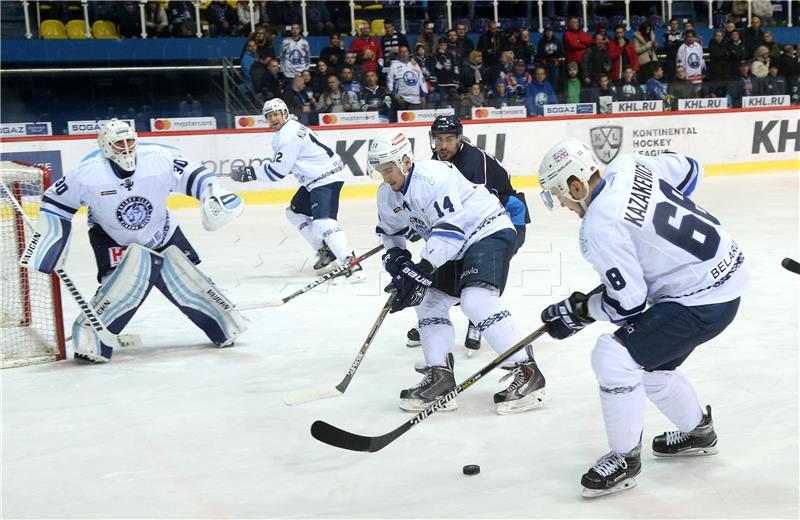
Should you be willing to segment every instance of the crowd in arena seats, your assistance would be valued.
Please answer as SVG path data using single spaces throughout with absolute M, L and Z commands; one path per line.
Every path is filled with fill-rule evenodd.
M 578 17 L 567 18 L 565 31 L 559 36 L 548 26 L 537 45 L 532 45 L 528 28 L 501 30 L 493 20 L 475 44 L 467 37 L 465 24 L 459 23 L 441 35 L 434 33 L 434 23 L 427 22 L 413 42 L 397 31 L 392 20 L 384 20 L 386 34 L 379 39 L 372 35 L 370 24 L 364 23 L 348 48 L 335 32 L 314 65 L 299 25 L 292 25 L 291 34 L 282 40 L 278 57 L 266 39 L 267 29 L 259 25 L 243 52 L 242 67 L 248 89 L 258 102 L 281 96 L 303 123 L 315 124 L 318 114 L 332 112 L 377 111 L 385 121 L 396 121 L 396 111 L 429 108 L 453 108 L 461 117 L 470 118 L 472 107 L 524 106 L 528 116 L 542 116 L 544 104 L 594 102 L 599 113 L 609 113 L 612 101 L 662 99 L 666 110 L 676 110 L 678 100 L 706 97 L 728 97 L 732 106 L 740 107 L 743 96 L 790 94 L 794 103 L 800 104 L 800 63 L 796 46 L 775 42 L 770 31 L 762 29 L 760 17 L 754 15 L 749 26 L 739 27 L 732 20 L 715 33 L 710 42 L 702 42 L 691 23 L 672 19 L 659 42 L 651 20 L 644 20 L 631 33 L 621 24 L 598 23 L 593 31 L 584 31 Z

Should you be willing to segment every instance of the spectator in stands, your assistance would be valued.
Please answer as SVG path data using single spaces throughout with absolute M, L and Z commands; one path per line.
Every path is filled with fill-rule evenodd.
M 371 30 L 368 23 L 362 23 L 359 27 L 359 36 L 353 39 L 350 46 L 349 51 L 355 54 L 357 62 L 361 67 L 364 72 L 377 71 L 379 66 L 383 64 L 383 56 L 382 47 L 380 43 L 377 39 L 371 36 Z
M 703 55 L 703 48 L 696 38 L 694 31 L 689 30 L 684 33 L 684 42 L 678 50 L 676 57 L 676 65 L 683 68 L 687 78 L 695 87 L 696 92 L 699 94 L 706 71 L 705 61 Z
M 520 31 L 520 40 L 517 49 L 515 52 L 515 58 L 523 60 L 527 65 L 531 65 L 535 64 L 536 52 L 534 49 L 533 44 L 530 40 L 530 32 L 527 28 Z M 563 44 L 561 45 L 563 59 Z
M 773 37 L 773 33 L 770 31 L 765 31 L 763 34 L 763 38 L 761 46 L 765 47 L 768 51 L 771 62 L 777 62 L 782 53 L 782 46 L 774 41 Z
M 667 79 L 670 80 L 675 76 L 676 58 L 678 50 L 683 43 L 684 37 L 683 33 L 679 28 L 679 22 L 677 18 L 672 18 L 669 22 L 669 29 L 663 33 L 663 49 L 666 54 L 666 64 L 665 71 Z
M 693 22 L 689 21 L 684 22 L 683 31 L 685 38 L 686 33 L 691 31 L 693 33 L 696 40 L 702 47 L 703 43 L 702 39 L 695 29 Z
M 320 54 L 319 59 L 327 63 L 332 73 L 338 73 L 344 62 L 345 55 L 344 44 L 338 33 L 331 33 L 329 45 L 323 48 Z
M 250 73 L 253 91 L 258 102 L 262 104 L 265 101 L 274 97 L 280 97 L 280 94 L 276 95 L 267 88 L 267 84 L 269 80 L 270 72 L 270 63 L 272 60 L 267 53 L 261 53 L 258 60 L 250 67 Z M 276 74 L 278 71 L 278 66 L 276 61 Z
M 740 34 L 735 31 L 730 36 L 730 40 L 728 44 L 728 48 L 729 78 L 738 75 L 739 64 L 743 61 L 747 59 L 747 53 L 746 48 Z
M 248 40 L 246 44 L 246 51 L 243 55 L 240 62 L 242 75 L 247 86 L 252 90 L 254 87 L 250 72 L 254 63 L 258 61 L 258 46 L 255 40 Z
M 136 114 L 135 121 L 135 126 L 138 131 L 150 131 L 150 120 L 155 119 L 155 115 L 152 111 L 152 107 L 149 105 L 143 105 L 141 110 Z
M 539 41 L 537 46 L 536 61 L 536 65 L 544 68 L 551 85 L 556 89 L 560 89 L 560 73 L 561 63 L 564 58 L 564 51 L 562 43 L 555 36 L 551 27 L 546 27 L 543 36 Z
M 569 104 L 582 102 L 581 89 L 581 81 L 578 75 L 579 71 L 579 67 L 577 63 L 571 61 L 567 66 L 567 74 L 564 91 L 565 93 L 564 102 Z
M 601 22 L 597 24 L 595 32 L 592 36 L 593 37 L 598 34 L 599 34 L 606 38 L 607 40 L 610 39 L 608 33 L 607 29 L 607 25 L 605 22 Z
M 311 78 L 311 85 L 316 99 L 321 99 L 321 95 L 327 87 L 327 75 L 330 74 L 328 64 L 323 60 L 318 60 L 316 68 L 312 71 Z
M 485 88 L 489 76 L 487 67 L 483 64 L 482 51 L 474 50 L 470 52 L 468 60 L 464 63 L 460 82 L 462 89 L 466 89 L 468 85 L 470 89 L 473 84 L 478 84 L 481 88 L 481 90 Z
M 724 39 L 725 43 L 730 42 L 732 33 L 737 31 L 735 23 L 732 21 L 726 21 L 724 29 Z
M 731 104 L 735 108 L 740 108 L 742 104 L 742 97 L 753 95 L 753 82 L 754 78 L 751 76 L 749 62 L 744 59 L 739 66 L 736 79 L 729 83 L 727 91 Z
M 490 67 L 497 64 L 501 47 L 500 42 L 500 36 L 497 31 L 497 22 L 493 20 L 489 20 L 487 32 L 480 36 L 476 49 L 482 52 L 484 62 Z
M 652 77 L 654 66 L 658 64 L 658 59 L 656 54 L 657 44 L 656 36 L 649 21 L 645 21 L 639 25 L 638 31 L 634 32 L 633 36 L 639 67 L 637 78 L 641 82 L 646 82 Z
M 514 61 L 514 55 L 512 51 L 505 51 L 500 54 L 500 59 L 498 64 L 492 72 L 492 76 L 490 80 L 490 84 L 499 81 L 505 81 L 506 77 L 511 74 Z
M 770 62 L 768 75 L 754 83 L 754 95 L 784 95 L 789 93 L 789 89 L 785 78 L 779 74 L 779 70 L 776 64 Z
M 604 72 L 599 75 L 597 82 L 589 91 L 589 102 L 596 104 L 598 113 L 603 114 L 607 114 L 611 113 L 611 106 L 612 102 L 617 100 L 617 94 L 616 89 L 610 80 L 610 76 Z
M 432 92 L 429 102 L 433 105 L 428 108 L 457 108 L 459 82 L 460 76 L 460 70 L 459 65 L 454 55 L 448 51 L 448 40 L 443 38 L 438 42 L 438 47 L 432 59 L 433 63 L 432 78 L 432 82 L 435 86 L 436 97 Z
M 751 67 L 750 71 L 753 77 L 760 79 L 764 78 L 768 75 L 769 67 L 769 55 L 768 50 L 762 46 L 756 49 L 755 54 L 751 63 Z
M 793 105 L 800 105 L 800 75 L 796 75 L 790 82 L 790 100 Z
M 668 85 L 664 78 L 664 68 L 658 63 L 653 69 L 653 76 L 647 81 L 646 88 L 646 99 L 653 100 L 663 100 L 665 108 L 668 108 L 671 104 L 671 100 L 668 99 Z
M 447 51 L 453 55 L 459 68 L 461 67 L 466 57 L 463 53 L 463 48 L 459 44 L 457 33 L 455 29 L 451 29 L 446 33 Z
M 197 21 L 195 18 L 195 10 L 192 1 L 170 1 L 167 7 L 167 12 L 169 24 L 170 32 L 173 37 L 195 37 L 197 29 Z
M 676 73 L 675 77 L 670 83 L 668 89 L 668 94 L 672 97 L 674 105 L 672 109 L 677 109 L 677 102 L 681 99 L 693 99 L 698 97 L 697 93 L 698 93 L 696 86 L 688 79 L 686 69 L 681 65 L 676 66 Z
M 345 112 L 356 111 L 360 109 L 360 104 L 357 98 L 350 93 L 340 88 L 340 83 L 338 77 L 331 73 L 327 78 L 328 88 L 323 95 L 321 106 L 321 112 Z
M 433 64 L 430 57 L 427 54 L 425 45 L 422 43 L 415 43 L 415 53 L 413 59 L 420 68 L 423 76 L 423 80 L 429 84 L 433 68 Z
M 158 1 L 150 1 L 146 4 L 145 13 L 145 24 L 148 38 L 163 37 L 169 37 L 169 25 L 166 12 Z
M 339 69 L 341 71 L 345 67 L 350 67 L 352 70 L 354 80 L 358 81 L 362 85 L 364 84 L 365 74 L 361 64 L 358 63 L 357 56 L 354 52 L 346 52 L 343 63 Z
M 377 111 L 385 123 L 389 121 L 392 104 L 391 98 L 384 87 L 378 84 L 378 76 L 376 72 L 372 71 L 366 73 L 366 83 L 361 93 L 360 102 L 360 111 Z
M 425 97 L 428 93 L 427 86 L 421 67 L 415 60 L 411 60 L 409 50 L 406 46 L 401 46 L 397 60 L 392 61 L 390 73 L 387 79 L 387 90 L 392 97 L 395 108 L 402 110 L 414 110 L 424 108 Z
M 484 94 L 482 85 L 478 83 L 475 83 L 470 86 L 469 90 L 462 98 L 462 103 L 461 116 L 465 119 L 472 119 L 472 109 L 486 106 L 486 99 Z
M 261 19 L 261 14 L 258 6 L 254 5 L 252 21 L 250 15 L 249 1 L 240 1 L 237 5 L 237 17 L 241 26 L 240 35 L 245 36 L 250 35 L 251 27 L 259 26 Z M 257 32 L 258 28 L 256 27 L 255 31 Z M 264 31 L 264 32 L 266 36 L 266 31 Z
M 608 42 L 608 53 L 612 60 L 612 69 L 611 74 L 612 80 L 618 80 L 622 79 L 623 71 L 630 66 L 637 73 L 639 69 L 638 57 L 634 43 L 628 40 L 625 36 L 625 25 L 617 25 L 614 29 L 614 38 Z
M 305 83 L 301 74 L 294 77 L 291 81 L 290 88 L 285 91 L 282 97 L 288 108 L 290 113 L 296 116 L 301 124 L 307 125 L 312 124 L 312 115 L 316 101 L 308 96 L 305 89 Z M 325 110 L 332 112 L 340 112 L 344 110 Z M 335 76 L 330 77 L 335 78 Z
M 423 32 L 417 36 L 415 43 L 415 47 L 421 43 L 425 48 L 425 56 L 432 56 L 438 44 L 439 38 L 434 32 L 434 22 L 426 22 L 423 27 Z
M 282 41 L 280 53 L 281 72 L 288 81 L 297 76 L 302 75 L 303 71 L 309 68 L 310 62 L 310 47 L 308 42 L 301 34 L 301 28 L 299 24 L 291 24 L 290 35 Z
M 743 37 L 745 46 L 747 50 L 747 58 L 751 58 L 754 57 L 755 51 L 762 43 L 763 37 L 763 32 L 761 29 L 761 21 L 760 17 L 755 15 L 751 17 L 751 24 L 744 32 Z
M 399 49 L 401 45 L 409 47 L 408 41 L 405 35 L 396 31 L 393 22 L 388 19 L 384 19 L 385 34 L 381 41 L 382 53 L 384 61 L 383 64 L 383 75 L 388 74 L 389 68 L 392 61 L 396 59 L 399 53 Z
M 461 55 L 463 60 L 466 60 L 471 52 L 475 49 L 474 43 L 472 41 L 467 35 L 466 26 L 462 23 L 458 23 L 455 28 L 457 35 L 457 44 L 459 47 Z
M 188 93 L 184 99 L 178 105 L 179 117 L 202 117 L 203 113 L 202 104 L 193 97 L 191 93 Z
M 501 37 L 501 43 L 500 47 L 502 52 L 507 50 L 515 52 L 518 45 L 518 39 L 516 34 L 512 27 L 506 28 Z
M 623 77 L 615 82 L 617 94 L 617 101 L 637 101 L 645 98 L 640 85 L 636 80 L 635 71 L 630 67 L 626 67 L 623 72 Z
M 312 103 L 312 107 L 316 105 L 316 95 L 312 83 L 312 76 L 310 70 L 306 70 L 302 72 L 303 86 L 303 91 Z
M 610 76 L 612 67 L 612 59 L 608 51 L 606 38 L 600 34 L 594 35 L 594 42 L 593 46 L 586 50 L 583 59 L 583 63 L 581 68 L 584 84 L 594 86 L 598 83 L 601 74 L 606 74 Z
M 498 81 L 493 88 L 487 92 L 485 101 L 486 105 L 495 108 L 501 108 L 509 106 L 509 93 L 505 83 L 501 81 Z M 525 96 L 522 101 L 522 106 L 526 106 L 527 99 Z
M 585 51 L 593 45 L 593 38 L 586 32 L 580 28 L 580 23 L 577 17 L 573 16 L 568 19 L 568 26 L 563 35 L 565 58 L 566 63 L 574 62 L 579 64 L 583 63 Z
M 271 58 L 276 58 L 273 45 L 268 34 L 266 27 L 259 25 L 253 33 L 251 34 L 249 39 L 256 41 L 258 48 L 258 56 L 265 55 L 265 54 Z
M 527 72 L 527 68 L 525 62 L 521 60 L 516 60 L 513 65 L 511 73 L 506 76 L 505 81 L 505 90 L 508 101 L 508 105 L 513 106 L 523 106 L 527 104 L 528 87 L 533 81 L 531 74 Z
M 542 66 L 535 69 L 535 79 L 528 85 L 528 89 L 526 95 L 526 104 L 528 116 L 542 116 L 544 112 L 544 106 L 548 104 L 555 104 L 558 102 L 553 88 L 549 81 L 547 81 L 546 72 Z
M 360 97 L 362 88 L 361 83 L 355 80 L 353 76 L 353 71 L 351 67 L 345 65 L 342 69 L 340 74 L 341 78 L 340 87 L 344 90 L 351 93 L 356 97 Z M 376 71 L 367 71 L 371 73 Z
M 783 51 L 781 55 L 776 61 L 780 75 L 784 76 L 791 85 L 792 79 L 800 73 L 800 62 L 798 62 L 796 50 L 791 44 L 787 44 L 783 47 Z
M 714 32 L 713 37 L 709 44 L 708 50 L 709 54 L 708 79 L 715 84 L 715 86 L 721 85 L 725 86 L 731 77 L 730 73 L 729 56 L 729 45 L 724 40 L 723 32 L 718 30 Z
M 232 36 L 238 33 L 239 26 L 236 12 L 226 0 L 212 0 L 211 4 L 208 5 L 205 11 L 205 17 L 209 25 L 210 35 L 213 37 L 226 36 Z
M 135 2 L 125 2 L 122 9 L 118 13 L 116 22 L 118 27 L 120 37 L 125 38 L 137 38 L 141 37 L 142 30 L 140 14 L 137 6 Z

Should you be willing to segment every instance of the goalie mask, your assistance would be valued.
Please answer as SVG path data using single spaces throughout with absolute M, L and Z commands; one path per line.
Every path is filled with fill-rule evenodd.
M 128 124 L 115 118 L 113 118 L 103 126 L 98 135 L 98 144 L 103 156 L 111 161 L 125 171 L 130 172 L 134 171 L 136 166 L 136 148 L 137 134 Z
M 374 179 L 379 180 L 382 178 L 381 173 L 376 170 L 377 165 L 387 163 L 394 163 L 400 168 L 401 172 L 406 173 L 403 163 L 403 157 L 408 156 L 413 163 L 413 151 L 412 146 L 408 138 L 400 131 L 396 129 L 392 129 L 384 131 L 377 135 L 370 145 L 368 153 L 368 163 L 367 170 L 369 175 Z

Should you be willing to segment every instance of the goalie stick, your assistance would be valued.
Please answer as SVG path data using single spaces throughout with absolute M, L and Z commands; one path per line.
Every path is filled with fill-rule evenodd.
M 315 439 L 332 446 L 353 451 L 377 452 L 431 415 L 437 410 L 443 407 L 460 393 L 467 389 L 515 353 L 534 341 L 547 332 L 547 324 L 544 324 L 510 348 L 498 356 L 494 360 L 461 383 L 448 393 L 441 396 L 425 409 L 395 429 L 383 435 L 372 437 L 355 434 L 338 428 L 323 421 L 315 421 L 311 427 L 311 434 Z
M 77 304 L 102 343 L 115 348 L 129 345 L 121 343 L 118 337 L 109 331 L 101 321 L 92 307 L 83 297 L 65 270 L 61 268 L 58 268 L 54 271 L 61 280 Z M 37 234 L 33 224 L 23 210 L 19 202 L 8 188 L 3 181 L 0 180 L 0 186 L 6 193 L 13 206 L 23 219 L 25 223 L 33 233 Z
M 286 395 L 284 399 L 285 404 L 291 406 L 322 399 L 341 396 L 346 390 L 360 365 L 385 318 L 388 314 L 397 291 L 392 291 L 388 299 L 379 314 L 360 349 L 342 381 L 333 388 L 300 391 L 292 393 Z
M 239 310 L 249 310 L 267 307 L 279 306 L 284 304 L 300 295 L 305 293 L 326 282 L 342 274 L 349 268 L 358 264 L 367 258 L 382 250 L 385 247 L 381 244 L 368 251 L 360 256 L 354 258 L 346 265 L 340 266 L 291 294 L 285 297 L 259 301 L 245 302 L 235 307 Z

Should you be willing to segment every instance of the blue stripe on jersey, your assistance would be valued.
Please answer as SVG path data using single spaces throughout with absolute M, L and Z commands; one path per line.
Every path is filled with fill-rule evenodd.
M 676 187 L 679 191 L 683 192 L 684 188 L 691 180 L 695 178 L 696 172 L 697 164 L 695 160 L 687 156 L 686 158 L 690 165 L 689 171 L 681 183 Z M 684 192 L 685 196 L 689 193 Z
M 272 168 L 270 164 L 264 166 L 264 170 L 269 179 L 273 181 L 277 181 L 283 179 L 286 175 L 281 174 Z
M 435 230 L 431 232 L 431 237 L 436 236 L 441 236 L 445 237 L 452 238 L 463 241 L 465 240 L 465 236 L 459 233 L 448 231 Z
M 76 208 L 72 208 L 49 197 L 45 195 L 42 200 L 43 203 L 47 203 L 52 205 L 70 214 L 76 213 L 78 209 Z
M 615 299 L 609 296 L 605 288 L 603 288 L 602 301 L 612 307 L 617 314 L 624 317 L 629 318 L 642 312 L 646 305 L 646 300 L 639 305 L 631 309 L 626 309 Z
M 687 158 L 692 166 L 692 169 L 694 172 L 693 178 L 688 186 L 683 192 L 686 197 L 690 196 L 696 188 L 699 175 L 699 166 L 695 160 L 689 157 Z
M 212 179 L 214 174 L 207 172 L 201 176 L 199 180 L 195 183 L 196 187 L 195 193 L 195 198 L 199 200 L 201 196 L 203 188 L 207 180 Z
M 464 235 L 464 231 L 460 228 L 450 223 L 445 222 L 443 223 L 439 223 L 433 226 L 433 229 L 438 229 L 445 230 L 454 231 L 463 235 Z
M 402 188 L 401 189 L 402 194 L 405 195 L 407 191 L 410 184 L 414 168 L 414 164 L 412 164 L 411 168 L 408 173 L 407 173 L 405 182 Z
M 193 191 L 193 187 L 195 179 L 201 172 L 205 170 L 205 167 L 201 166 L 190 173 L 186 186 L 186 195 L 192 196 Z

